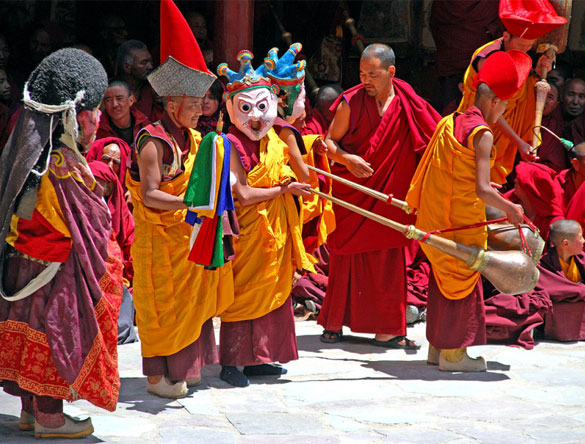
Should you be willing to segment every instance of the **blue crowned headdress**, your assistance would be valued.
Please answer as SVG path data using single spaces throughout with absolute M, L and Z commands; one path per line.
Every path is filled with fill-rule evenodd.
M 269 50 L 268 55 L 264 60 L 264 66 L 266 70 L 266 75 L 272 82 L 276 86 L 284 93 L 281 97 L 283 103 L 281 103 L 286 115 L 291 115 L 294 104 L 300 92 L 305 76 L 305 70 L 306 62 L 303 60 L 295 63 L 295 58 L 302 48 L 301 43 L 293 43 L 280 59 L 278 57 L 278 48 L 273 48 Z

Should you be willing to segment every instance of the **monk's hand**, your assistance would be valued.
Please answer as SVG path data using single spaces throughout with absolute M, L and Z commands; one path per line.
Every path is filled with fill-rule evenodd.
M 531 145 L 526 142 L 522 141 L 519 145 L 519 152 L 520 156 L 523 161 L 532 162 L 539 160 L 539 158 L 536 154 L 536 148 L 531 146 Z
M 355 177 L 362 178 L 370 177 L 374 171 L 371 167 L 369 163 L 359 156 L 351 154 L 348 154 L 344 156 L 345 165 L 347 168 Z
M 299 196 L 309 196 L 312 194 L 308 190 L 310 187 L 310 185 L 305 183 L 295 182 L 291 182 L 286 185 L 285 186 L 285 192 L 286 192 Z
M 549 73 L 552 69 L 553 59 L 544 54 L 538 60 L 535 69 L 536 74 L 541 78 L 541 79 L 546 78 L 548 71 Z
M 522 205 L 514 204 L 510 202 L 510 206 L 506 214 L 508 221 L 512 224 L 516 226 L 520 224 L 524 221 L 524 211 Z
M 315 153 L 319 155 L 326 155 L 328 150 L 327 146 L 325 142 L 321 136 L 319 136 L 314 141 L 312 146 Z

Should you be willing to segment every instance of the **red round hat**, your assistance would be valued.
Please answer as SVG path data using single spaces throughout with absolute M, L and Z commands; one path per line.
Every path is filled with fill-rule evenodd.
M 530 57 L 525 53 L 519 50 L 511 50 L 506 52 L 502 51 L 495 52 L 486 58 L 479 71 L 473 79 L 473 85 L 476 89 L 480 83 L 486 83 L 492 90 L 497 97 L 502 100 L 507 100 L 513 96 L 522 86 L 526 80 L 532 69 L 532 62 Z
M 541 36 L 567 23 L 566 18 L 558 16 L 555 10 L 548 0 L 500 0 L 499 9 L 499 15 L 501 20 L 508 31 L 514 36 L 530 40 L 536 39 Z

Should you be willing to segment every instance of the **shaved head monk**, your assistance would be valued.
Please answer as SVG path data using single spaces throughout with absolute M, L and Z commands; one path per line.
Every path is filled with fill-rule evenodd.
M 395 55 L 391 48 L 382 44 L 372 44 L 365 49 L 360 60 L 360 84 L 344 92 L 330 108 L 335 113 L 326 137 L 328 156 L 336 162 L 332 173 L 401 199 L 405 196 L 419 156 L 425 149 L 440 117 L 408 84 L 396 77 Z M 421 347 L 406 337 L 406 282 L 404 249 L 408 242 L 402 234 L 335 205 L 336 230 L 327 238 L 331 253 L 328 289 L 318 321 L 325 328 L 320 341 L 331 343 L 341 341 L 343 325 L 356 332 L 375 334 L 374 345 L 391 348 L 416 349 Z M 333 186 L 333 196 L 407 225 L 414 222 L 413 217 L 396 208 L 335 182 Z
M 543 289 L 548 292 L 554 308 L 545 316 L 545 338 L 563 341 L 585 340 L 585 257 L 583 253 L 584 241 L 581 224 L 573 220 L 563 219 L 551 223 L 549 239 L 551 247 L 541 259 L 539 266 L 540 276 L 536 289 Z

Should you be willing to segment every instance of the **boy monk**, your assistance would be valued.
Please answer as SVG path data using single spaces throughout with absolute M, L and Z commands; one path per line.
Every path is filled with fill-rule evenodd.
M 485 221 L 485 207 L 486 203 L 505 212 L 511 224 L 520 224 L 523 220 L 522 207 L 506 200 L 490 186 L 490 168 L 493 163 L 492 149 L 493 135 L 489 125 L 495 123 L 505 110 L 508 100 L 523 84 L 531 70 L 530 59 L 524 52 L 514 50 L 507 52 L 498 52 L 488 57 L 474 80 L 477 91 L 474 105 L 462 114 L 454 113 L 441 120 L 414 176 L 406 199 L 412 209 L 418 209 L 416 227 L 425 231 L 460 227 Z M 483 299 L 479 273 L 471 270 L 457 259 L 421 243 L 422 247 L 432 266 L 428 292 L 427 325 L 427 338 L 430 342 L 428 363 L 438 365 L 441 371 L 486 371 L 486 364 L 484 358 L 471 359 L 466 352 L 467 346 L 486 344 Z M 485 226 L 447 233 L 443 236 L 465 245 L 486 248 L 487 232 Z
M 585 256 L 583 252 L 584 241 L 581 224 L 573 220 L 561 219 L 551 223 L 550 229 L 549 240 L 552 246 L 541 259 L 539 265 L 540 277 L 536 289 L 545 289 L 552 302 L 552 310 L 545 316 L 545 338 L 563 341 L 585 340 Z

